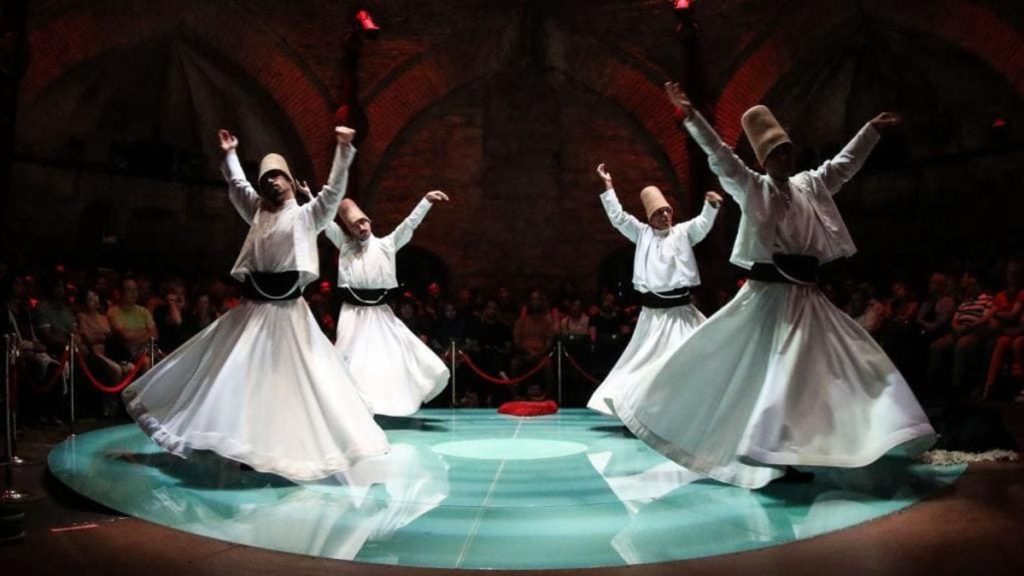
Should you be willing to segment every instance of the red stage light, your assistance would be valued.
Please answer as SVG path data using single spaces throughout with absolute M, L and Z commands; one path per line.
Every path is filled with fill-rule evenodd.
M 375 38 L 380 31 L 380 29 L 374 22 L 370 13 L 366 10 L 360 10 L 356 13 L 355 18 L 363 32 L 370 38 Z

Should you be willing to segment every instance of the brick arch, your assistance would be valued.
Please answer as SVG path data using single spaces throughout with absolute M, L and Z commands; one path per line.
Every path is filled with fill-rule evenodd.
M 959 0 L 941 0 L 934 2 L 891 1 L 873 3 L 872 16 L 892 25 L 930 35 L 954 45 L 978 58 L 1011 84 L 1019 96 L 1024 96 L 1024 37 L 987 8 Z M 723 88 L 714 110 L 714 122 L 724 140 L 734 147 L 741 136 L 740 118 L 745 110 L 762 101 L 771 89 L 793 65 L 801 50 L 822 37 L 831 34 L 831 29 L 817 36 L 797 35 L 798 41 L 791 41 L 781 29 L 761 43 L 737 69 Z M 816 5 L 815 10 L 827 9 Z
M 508 27 L 502 31 L 479 35 L 473 42 L 452 41 L 418 57 L 415 61 L 401 67 L 390 78 L 378 83 L 378 88 L 365 96 L 365 111 L 371 127 L 361 149 L 361 166 L 370 177 L 361 182 L 365 190 L 373 180 L 373 174 L 403 128 L 420 113 L 454 90 L 475 80 L 489 76 L 512 64 L 519 32 L 515 27 Z M 549 33 L 560 36 L 557 48 L 550 51 L 547 64 L 574 81 L 605 96 L 630 114 L 661 148 L 676 179 L 683 187 L 683 202 L 690 203 L 689 168 L 684 136 L 674 119 L 672 106 L 665 98 L 662 87 L 664 75 L 648 66 L 612 52 L 604 45 L 557 28 L 550 28 Z M 467 59 L 467 45 L 473 48 L 476 57 Z
M 29 30 L 30 65 L 20 84 L 19 100 L 24 103 L 30 102 L 68 71 L 109 51 L 126 49 L 159 35 L 182 28 L 202 39 L 204 43 L 235 63 L 255 80 L 282 109 L 299 136 L 318 180 L 325 180 L 333 148 L 329 132 L 333 122 L 334 105 L 327 90 L 302 63 L 295 59 L 283 45 L 232 3 L 194 1 L 183 7 L 182 2 L 173 0 L 152 0 L 145 3 L 146 18 L 138 18 L 136 2 L 122 2 L 106 7 L 102 14 L 84 10 L 68 11 Z

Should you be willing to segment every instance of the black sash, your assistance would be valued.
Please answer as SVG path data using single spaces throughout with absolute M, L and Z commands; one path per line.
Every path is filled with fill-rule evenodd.
M 258 301 L 281 301 L 292 300 L 300 297 L 302 292 L 299 282 L 299 271 L 287 271 L 278 273 L 258 272 L 248 272 L 243 284 L 242 295 L 248 299 Z
M 687 305 L 692 301 L 688 287 L 682 287 L 666 292 L 659 293 L 647 292 L 641 293 L 641 305 L 645 308 L 660 309 L 664 309 Z
M 356 306 L 371 306 L 386 305 L 392 295 L 397 289 L 361 289 L 344 286 L 340 288 L 340 295 L 342 302 L 348 304 Z
M 748 279 L 769 282 L 799 284 L 817 284 L 819 277 L 819 260 L 812 256 L 782 254 L 776 253 L 773 257 L 773 263 L 754 263 L 748 274 Z

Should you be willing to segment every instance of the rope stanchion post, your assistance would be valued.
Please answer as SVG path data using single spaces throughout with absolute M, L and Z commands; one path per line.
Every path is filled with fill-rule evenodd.
M 563 344 L 560 337 L 557 342 L 557 388 L 558 404 L 563 406 L 563 369 L 562 365 L 563 349 Z
M 5 453 L 5 476 L 3 489 L 0 493 L 0 503 L 19 503 L 31 500 L 34 496 L 31 492 L 14 487 L 13 478 L 13 469 L 16 464 L 14 437 L 15 431 L 13 416 L 11 373 L 14 352 L 12 348 L 14 341 L 10 335 L 4 335 L 4 373 L 5 435 L 6 440 Z
M 75 383 L 75 364 L 77 351 L 76 346 L 75 333 L 70 334 L 69 349 L 68 373 L 69 387 L 69 405 L 68 436 L 75 436 L 76 432 L 76 406 Z
M 566 351 L 564 355 L 570 364 L 581 376 L 592 384 L 600 386 L 601 380 L 595 377 L 591 374 L 575 360 L 571 354 Z
M 5 395 L 5 412 L 9 422 L 7 432 L 8 445 L 5 454 L 7 467 L 21 467 L 37 463 L 27 461 L 18 455 L 17 439 L 16 434 L 18 426 L 18 418 L 15 399 L 17 394 L 16 385 L 10 383 L 15 376 L 16 364 L 19 354 L 17 346 L 18 339 L 12 335 L 8 335 L 9 344 L 5 346 L 5 378 L 7 388 Z
M 453 407 L 457 405 L 456 380 L 456 371 L 457 349 L 455 340 L 453 339 L 450 344 L 450 367 L 451 389 L 451 402 Z

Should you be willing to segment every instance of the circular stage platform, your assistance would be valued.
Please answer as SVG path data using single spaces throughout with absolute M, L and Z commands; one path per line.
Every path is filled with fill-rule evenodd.
M 935 467 L 889 457 L 861 470 L 818 469 L 813 483 L 772 485 L 754 492 L 699 478 L 653 452 L 629 434 L 616 420 L 585 410 L 565 410 L 553 416 L 523 419 L 498 415 L 492 410 L 456 410 L 424 410 L 411 418 L 380 418 L 393 447 L 390 455 L 363 461 L 342 477 L 299 486 L 274 476 L 243 470 L 237 464 L 204 452 L 186 461 L 162 452 L 134 425 L 118 426 L 71 438 L 53 449 L 48 460 L 54 474 L 75 491 L 120 512 L 191 533 L 263 548 L 360 562 L 444 568 L 526 569 L 616 566 L 668 561 L 749 550 L 816 536 L 896 512 L 950 485 L 966 467 Z

